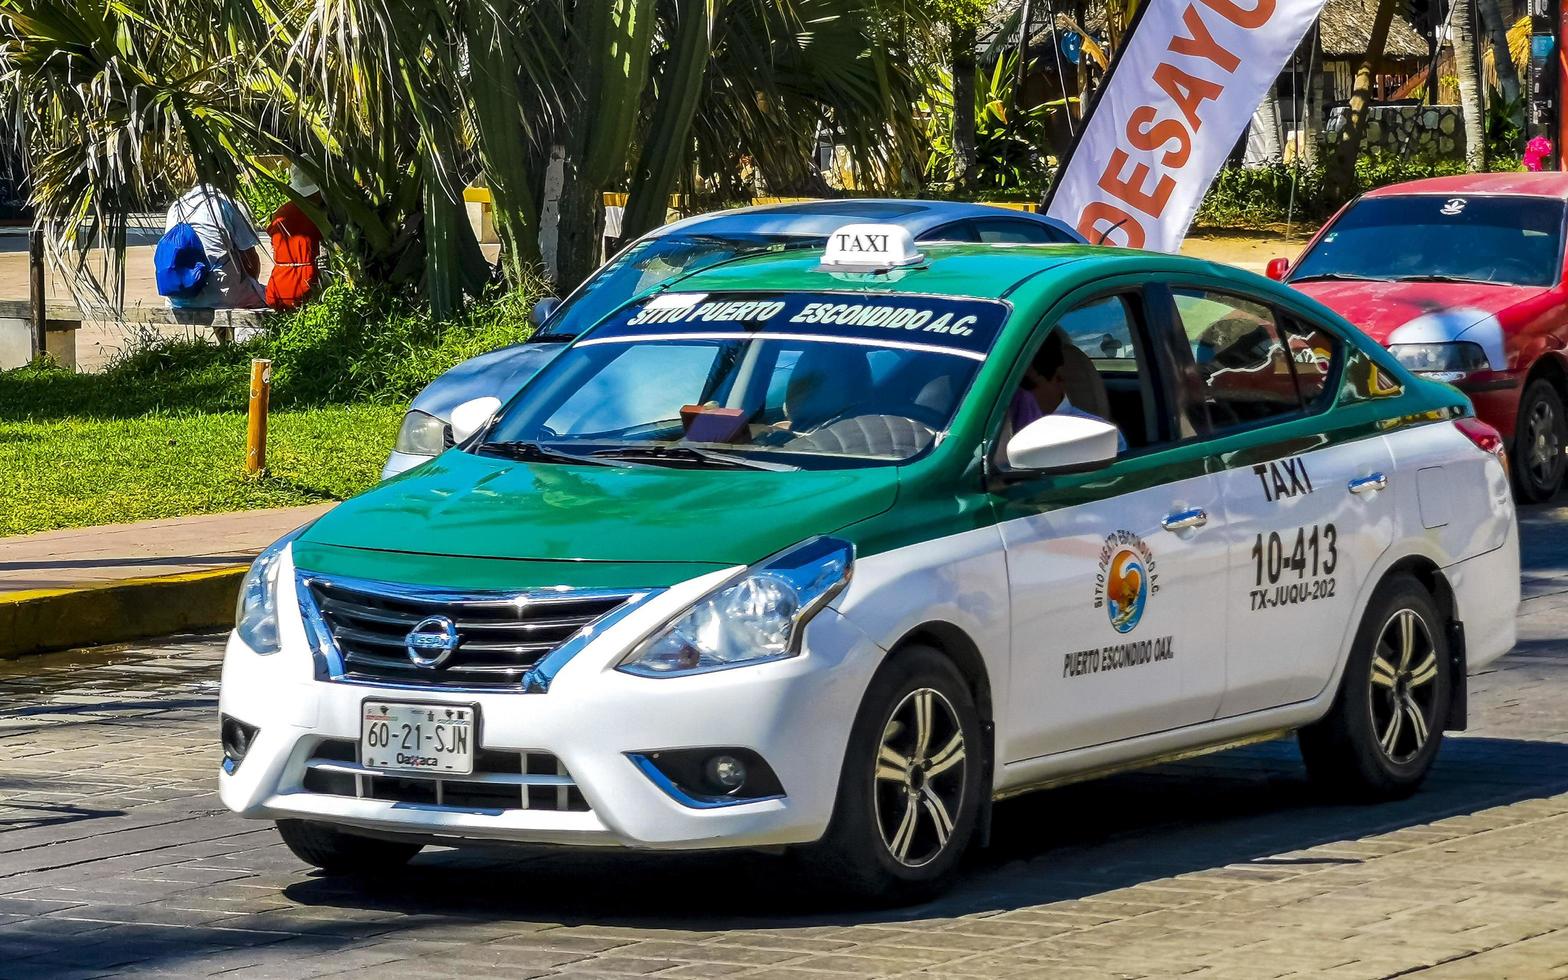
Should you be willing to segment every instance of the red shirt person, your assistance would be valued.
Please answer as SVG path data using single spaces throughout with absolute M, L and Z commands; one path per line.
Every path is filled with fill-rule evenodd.
M 290 200 L 281 205 L 270 220 L 267 229 L 271 238 L 274 263 L 266 288 L 266 301 L 270 307 L 281 309 L 294 308 L 302 304 L 311 291 L 319 275 L 318 264 L 322 234 L 316 225 L 294 201 Z M 296 168 L 291 175 L 290 187 L 304 198 L 319 195 L 319 188 Z

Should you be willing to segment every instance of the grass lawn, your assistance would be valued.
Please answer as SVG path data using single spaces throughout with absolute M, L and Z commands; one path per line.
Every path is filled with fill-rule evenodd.
M 373 485 L 392 446 L 404 407 L 398 404 L 359 403 L 271 413 L 267 476 L 256 480 L 243 475 L 246 417 L 238 412 L 159 414 L 122 418 L 68 416 L 18 421 L 0 412 L 0 537 L 65 528 L 341 499 Z

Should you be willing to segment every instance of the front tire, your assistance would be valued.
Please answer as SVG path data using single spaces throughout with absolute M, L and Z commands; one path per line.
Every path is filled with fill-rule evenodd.
M 1451 699 L 1451 659 L 1445 623 L 1431 595 L 1418 580 L 1401 574 L 1382 584 L 1369 603 L 1353 645 L 1333 709 L 1325 718 L 1301 730 L 1297 739 L 1310 777 L 1336 794 L 1368 801 L 1404 798 L 1416 790 L 1427 775 L 1439 749 Z
M 823 839 L 802 849 L 802 856 L 826 882 L 863 900 L 881 904 L 910 904 L 931 898 L 950 885 L 974 831 L 980 810 L 985 757 L 978 714 L 968 684 L 952 662 L 931 647 L 915 646 L 895 655 L 873 678 L 851 731 L 832 821 Z
M 1542 503 L 1553 497 L 1561 486 L 1568 464 L 1564 451 L 1568 438 L 1568 418 L 1561 395 L 1547 378 L 1537 378 L 1528 384 L 1522 396 L 1515 432 L 1514 451 L 1511 458 L 1517 499 L 1523 503 Z
M 407 863 L 421 850 L 424 845 L 356 836 L 316 822 L 300 820 L 278 820 L 276 825 L 283 842 L 297 858 L 332 875 L 370 875 L 392 871 Z

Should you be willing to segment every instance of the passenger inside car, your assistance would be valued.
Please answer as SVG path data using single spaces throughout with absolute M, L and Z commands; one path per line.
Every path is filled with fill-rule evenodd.
M 1061 330 L 1057 329 L 1049 333 L 1026 369 L 1024 377 L 1009 406 L 1003 444 L 1014 433 L 1047 414 L 1060 414 L 1111 421 L 1105 386 L 1092 360 L 1077 347 L 1066 341 Z M 1118 426 L 1118 452 L 1127 452 L 1128 445 Z M 1073 402 L 1074 394 L 1083 405 Z

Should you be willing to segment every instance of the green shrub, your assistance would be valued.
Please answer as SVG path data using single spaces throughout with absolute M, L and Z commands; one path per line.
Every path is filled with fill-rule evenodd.
M 1274 164 L 1252 168 L 1226 168 L 1218 174 L 1196 215 L 1195 224 L 1208 226 L 1257 228 L 1292 220 L 1309 223 L 1325 221 L 1347 201 L 1326 193 L 1323 167 Z M 1431 177 L 1467 173 L 1463 162 L 1386 156 L 1363 156 L 1356 164 L 1356 193 L 1391 184 Z M 1495 159 L 1489 167 L 1493 172 L 1520 170 L 1518 157 Z
M 0 419 L 88 417 L 122 418 L 148 414 L 244 411 L 247 399 L 250 359 L 261 356 L 273 360 L 273 405 L 279 409 L 370 401 L 388 403 L 405 402 L 441 373 L 474 355 L 527 340 L 533 329 L 528 319 L 532 295 L 521 292 L 474 306 L 456 320 L 438 323 L 386 293 L 334 284 L 303 309 L 274 317 L 266 333 L 243 343 L 221 346 L 201 341 L 165 339 L 122 356 L 101 374 L 78 374 L 46 366 L 31 366 L 0 373 Z

